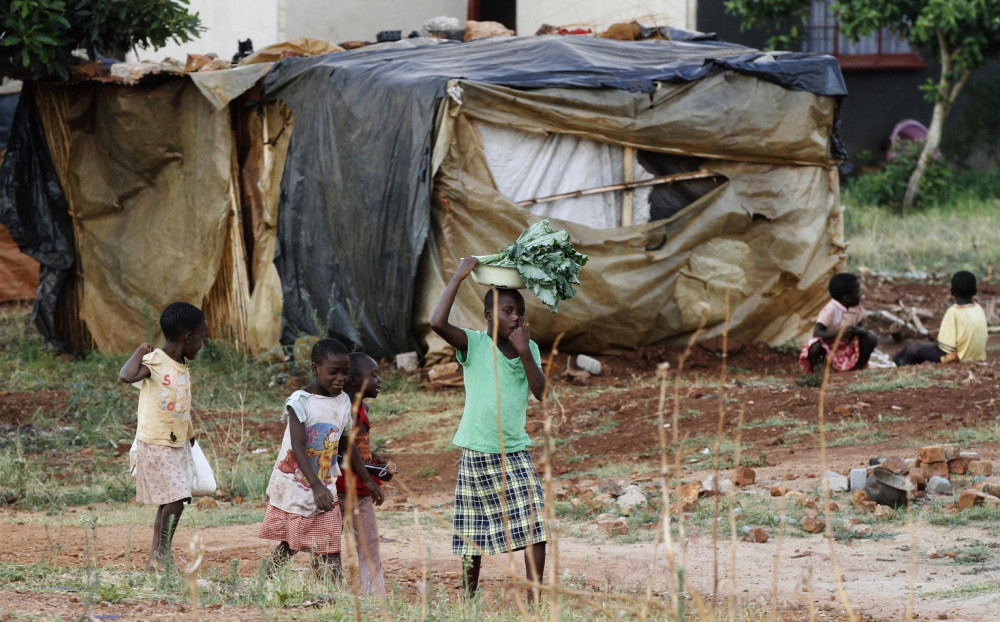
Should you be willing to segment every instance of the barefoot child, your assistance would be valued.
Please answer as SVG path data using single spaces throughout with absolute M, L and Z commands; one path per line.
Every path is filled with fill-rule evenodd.
M 832 300 L 821 310 L 812 337 L 801 352 L 799 362 L 806 374 L 821 369 L 827 356 L 831 356 L 831 367 L 837 371 L 861 370 L 865 368 L 877 344 L 878 338 L 874 333 L 865 329 L 863 323 L 866 313 L 861 304 L 861 285 L 856 276 L 849 273 L 839 273 L 832 277 L 829 284 L 829 290 Z M 844 329 L 837 350 L 832 349 L 842 327 Z
M 350 523 L 357 547 L 361 593 L 367 595 L 374 594 L 383 601 L 386 597 L 382 564 L 380 554 L 380 539 L 372 497 L 359 479 L 352 476 L 354 492 L 349 494 L 347 476 L 342 474 L 336 481 L 341 512 L 344 518 L 351 517 Z M 364 464 L 386 465 L 388 461 L 371 451 L 369 411 L 367 404 L 360 400 L 377 398 L 381 385 L 377 362 L 364 353 L 354 352 L 349 355 L 349 370 L 344 390 L 350 399 L 358 401 L 354 442 Z M 379 477 L 371 476 L 375 484 L 382 485 Z
M 191 501 L 191 484 L 188 470 L 190 443 L 194 442 L 195 435 L 191 417 L 191 384 L 188 362 L 197 356 L 207 332 L 206 316 L 196 307 L 188 303 L 174 302 L 164 310 L 159 320 L 165 343 L 163 347 L 154 349 L 148 342 L 141 344 L 120 370 L 119 379 L 125 383 L 141 382 L 140 388 L 136 442 L 136 498 L 138 502 L 157 505 L 150 556 L 146 571 L 171 566 L 170 555 L 172 538 L 186 503 Z
M 915 365 L 925 362 L 949 362 L 971 360 L 986 360 L 986 345 L 988 337 L 988 327 L 985 312 L 981 306 L 972 300 L 977 292 L 977 282 L 974 275 L 967 271 L 960 271 L 953 275 L 951 282 L 951 293 L 956 302 L 947 310 L 940 326 L 937 343 L 929 344 L 909 344 L 897 353 L 892 359 L 897 366 Z
M 341 472 L 337 462 L 338 453 L 346 452 L 348 436 L 342 433 L 352 425 L 351 399 L 342 391 L 347 378 L 349 364 L 347 350 L 338 340 L 320 339 L 312 348 L 313 381 L 303 389 L 294 392 L 286 401 L 283 416 L 288 421 L 276 463 L 267 486 L 268 506 L 258 537 L 279 542 L 270 555 L 270 570 L 282 565 L 300 550 L 312 553 L 312 566 L 318 576 L 339 579 L 341 575 L 340 549 L 342 532 L 341 515 L 332 486 Z M 356 450 L 350 453 L 351 465 L 378 506 L 383 501 L 378 487 L 367 474 Z
M 546 379 L 539 365 L 540 355 L 524 320 L 524 299 L 517 290 L 490 289 L 484 300 L 487 331 L 475 331 L 454 326 L 447 321 L 459 287 L 479 262 L 474 256 L 462 259 L 457 271 L 444 291 L 432 315 L 431 328 L 456 350 L 458 361 L 463 367 L 466 396 L 464 412 L 453 443 L 462 448 L 456 485 L 452 553 L 463 556 L 464 582 L 467 595 L 474 595 L 478 587 L 482 556 L 524 549 L 527 580 L 540 583 L 544 572 L 546 535 L 543 522 L 543 497 L 541 485 L 529 450 L 530 441 L 525 429 L 528 391 L 541 400 L 546 387 Z M 505 499 L 498 493 L 505 489 Z

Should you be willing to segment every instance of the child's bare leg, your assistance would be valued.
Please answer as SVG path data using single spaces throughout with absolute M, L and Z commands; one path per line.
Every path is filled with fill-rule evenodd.
M 148 570 L 154 569 L 166 563 L 170 556 L 172 539 L 184 508 L 184 500 L 179 500 L 159 507 L 154 525 L 154 539 L 149 562 L 146 568 Z
M 327 554 L 317 554 L 312 557 L 312 567 L 318 579 L 325 580 L 329 580 L 337 582 L 341 580 L 343 575 L 342 566 L 342 562 L 340 553 L 329 553 Z
M 524 552 L 527 580 L 541 584 L 544 573 L 546 550 L 546 542 L 541 542 L 525 547 Z M 535 603 L 537 598 L 540 602 L 541 591 L 529 588 L 526 595 L 529 603 Z
M 267 565 L 267 576 L 270 578 L 274 573 L 276 569 L 285 565 L 291 557 L 295 555 L 297 551 L 291 549 L 287 542 L 281 541 L 272 551 L 269 558 L 265 562 Z
M 478 588 L 482 557 L 477 555 L 463 557 L 463 582 L 465 589 L 465 594 L 467 598 L 472 598 L 475 594 Z
M 859 345 L 859 357 L 854 369 L 857 370 L 865 369 L 874 350 L 877 345 L 878 339 L 876 335 L 870 331 L 866 331 L 858 335 Z
M 814 372 L 822 371 L 822 368 L 825 362 L 826 352 L 822 344 L 818 340 L 809 347 L 809 349 L 807 357 Z
M 145 568 L 146 571 L 154 570 L 159 563 L 158 557 L 158 553 L 161 537 L 162 514 L 164 506 L 160 505 L 157 509 L 154 520 L 152 540 L 151 548 L 149 556 L 149 560 Z

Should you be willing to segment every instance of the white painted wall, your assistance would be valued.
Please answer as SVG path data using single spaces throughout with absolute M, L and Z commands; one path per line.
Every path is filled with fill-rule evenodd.
M 190 0 L 188 6 L 190 11 L 199 13 L 202 24 L 208 29 L 198 39 L 179 46 L 170 41 L 165 47 L 155 50 L 138 49 L 138 60 L 161 60 L 167 56 L 184 61 L 188 52 L 203 54 L 214 52 L 221 58 L 231 59 L 238 49 L 238 40 L 250 38 L 256 50 L 286 38 L 280 30 L 279 8 L 284 0 Z M 130 60 L 135 60 L 136 54 L 129 54 Z
M 427 19 L 440 16 L 457 17 L 463 26 L 467 15 L 467 0 L 337 0 L 333 2 L 321 0 L 286 0 L 287 30 L 289 38 L 308 36 L 336 43 L 349 40 L 375 41 L 378 32 L 386 30 L 400 30 L 405 38 L 412 30 L 419 30 Z
M 689 0 L 520 0 L 517 7 L 517 32 L 521 35 L 530 35 L 535 33 L 542 24 L 562 26 L 579 24 L 594 27 L 604 27 L 617 22 L 626 22 L 636 20 L 647 26 L 668 26 L 693 29 L 694 14 L 689 16 Z
M 401 30 L 404 37 L 411 31 L 420 29 L 427 19 L 439 16 L 456 16 L 464 26 L 468 8 L 468 0 L 310 0 L 190 0 L 189 10 L 197 11 L 206 30 L 200 38 L 181 47 L 171 43 L 158 50 L 138 50 L 138 60 L 160 60 L 167 56 L 183 61 L 187 52 L 206 54 L 213 51 L 222 58 L 230 58 L 237 52 L 237 40 L 251 38 L 256 51 L 273 43 L 306 36 L 336 43 L 348 40 L 374 41 L 377 33 L 383 30 Z M 595 27 L 605 27 L 611 23 L 637 20 L 647 26 L 661 25 L 694 29 L 696 0 L 519 0 L 517 8 L 517 32 L 522 35 L 533 35 L 543 23 L 560 26 L 581 24 Z

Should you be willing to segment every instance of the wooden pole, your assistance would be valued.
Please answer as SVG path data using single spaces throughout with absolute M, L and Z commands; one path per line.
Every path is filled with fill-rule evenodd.
M 604 186 L 530 199 L 517 202 L 518 206 L 528 206 L 536 204 L 550 202 L 567 198 L 574 198 L 607 192 L 664 184 L 669 184 L 680 181 L 721 177 L 719 173 L 703 170 L 694 171 L 662 176 L 636 182 L 623 183 Z
M 623 190 L 622 203 L 622 208 L 621 227 L 630 226 L 633 221 L 633 199 L 634 193 L 632 188 L 626 188 Z M 625 146 L 623 152 L 623 180 L 626 185 L 634 182 L 634 169 L 633 165 L 634 157 L 634 148 L 630 146 Z

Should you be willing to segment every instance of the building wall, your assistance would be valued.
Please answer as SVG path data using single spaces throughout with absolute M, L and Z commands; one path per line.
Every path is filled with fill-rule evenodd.
M 534 34 L 542 24 L 558 26 L 577 24 L 604 27 L 613 23 L 637 20 L 648 26 L 671 26 L 677 28 L 694 28 L 693 21 L 689 22 L 689 0 L 577 0 L 573 2 L 567 2 L 563 0 L 522 0 L 517 7 L 517 33 L 523 35 Z
M 464 25 L 467 13 L 467 0 L 338 0 L 332 3 L 324 0 L 284 0 L 287 4 L 287 28 L 288 38 L 308 36 L 336 43 L 348 40 L 375 41 L 378 32 L 386 30 L 400 30 L 405 38 L 411 31 L 420 29 L 426 20 L 440 16 L 456 17 Z
M 139 49 L 138 54 L 130 53 L 129 60 L 161 60 L 167 56 L 184 61 L 188 52 L 203 54 L 214 52 L 221 58 L 231 58 L 238 50 L 238 40 L 252 39 L 255 50 L 284 39 L 280 26 L 279 6 L 288 0 L 241 0 L 237 2 L 230 0 L 190 0 L 188 7 L 190 11 L 199 13 L 202 23 L 207 29 L 199 39 L 179 46 L 171 42 L 164 47 L 154 50 Z M 302 0 L 290 0 L 297 3 Z

